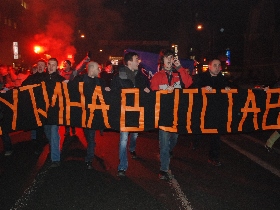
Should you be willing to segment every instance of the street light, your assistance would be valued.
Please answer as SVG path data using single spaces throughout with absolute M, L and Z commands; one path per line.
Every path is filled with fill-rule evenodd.
M 203 26 L 200 24 L 198 25 L 197 26 L 197 30 L 202 30 Z

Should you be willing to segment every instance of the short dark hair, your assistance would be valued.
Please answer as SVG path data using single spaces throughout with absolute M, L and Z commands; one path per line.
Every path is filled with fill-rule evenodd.
M 49 62 L 50 61 L 56 61 L 56 62 L 58 66 L 58 60 L 55 58 L 51 58 L 47 61 Z
M 133 56 L 137 56 L 139 55 L 135 52 L 129 52 L 125 54 L 124 57 L 124 65 L 127 65 L 128 63 L 128 61 L 133 61 Z
M 211 58 L 208 63 L 208 65 L 212 65 L 210 64 L 215 60 L 217 60 L 221 62 L 221 60 L 217 58 Z
M 158 63 L 160 66 L 160 70 L 162 69 L 164 62 L 164 57 L 167 57 L 171 55 L 175 56 L 174 55 L 174 51 L 170 49 L 164 49 L 160 51 Z
M 64 62 L 66 62 L 70 67 L 71 65 L 71 61 L 69 60 L 64 60 Z
M 46 60 L 42 58 L 38 60 L 37 63 L 37 65 L 40 61 L 41 62 L 45 63 L 45 66 L 47 64 Z

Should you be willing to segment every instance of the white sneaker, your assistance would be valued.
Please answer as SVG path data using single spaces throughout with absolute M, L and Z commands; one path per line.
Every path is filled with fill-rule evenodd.
M 11 149 L 10 151 L 6 151 L 4 155 L 4 156 L 8 156 L 12 155 L 13 151 Z

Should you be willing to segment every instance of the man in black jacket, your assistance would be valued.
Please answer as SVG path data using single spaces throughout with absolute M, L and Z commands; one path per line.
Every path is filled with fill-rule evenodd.
M 86 100 L 86 104 L 90 104 L 93 103 L 92 100 L 92 96 L 96 86 L 101 86 L 103 91 L 105 86 L 102 82 L 98 77 L 100 70 L 98 63 L 92 61 L 88 63 L 87 68 L 87 74 L 80 75 L 75 77 L 73 81 L 69 81 L 68 85 L 70 86 L 72 85 L 77 88 L 79 82 L 84 82 L 83 90 Z M 93 169 L 92 164 L 92 162 L 94 157 L 95 139 L 95 130 L 90 128 L 83 128 L 83 131 L 88 144 L 87 145 L 87 154 L 85 158 L 86 165 L 87 169 Z
M 209 61 L 209 62 L 207 71 L 200 74 L 194 79 L 194 87 L 198 88 L 202 88 L 205 89 L 210 92 L 214 89 L 221 89 L 230 90 L 229 84 L 226 78 L 222 75 L 221 70 L 221 63 L 219 59 L 213 59 Z M 211 164 L 215 166 L 221 166 L 220 157 L 220 134 L 211 134 L 210 137 L 210 146 L 209 157 L 208 162 Z
M 138 54 L 134 52 L 127 52 L 124 57 L 124 66 L 120 67 L 119 73 L 115 75 L 111 83 L 111 87 L 112 91 L 119 90 L 125 88 L 132 88 L 136 87 L 141 89 L 148 93 L 150 92 L 149 85 L 149 81 L 147 77 L 140 71 L 138 71 L 139 60 L 138 59 Z M 122 132 L 121 130 L 120 135 L 119 152 L 119 156 L 120 162 L 118 168 L 118 176 L 125 176 L 125 173 L 128 167 L 127 152 L 127 147 L 128 135 L 130 135 L 130 145 L 129 150 L 133 159 L 137 158 L 135 150 L 136 148 L 136 140 L 139 133 L 133 132 Z
M 37 70 L 36 72 L 30 75 L 22 82 L 22 86 L 30 85 L 35 84 L 39 84 L 43 81 L 47 74 L 45 71 L 46 65 L 46 61 L 43 59 L 39 59 L 36 66 Z M 31 140 L 34 145 L 35 149 L 35 154 L 38 155 L 40 154 L 46 142 L 44 138 L 44 130 L 43 126 L 40 126 L 35 129 L 37 130 L 31 130 Z
M 56 167 L 60 166 L 60 145 L 59 126 L 48 115 L 47 123 L 44 127 L 45 133 L 50 143 L 51 157 L 52 162 L 51 167 Z M 58 62 L 56 58 L 50 58 L 47 65 L 48 71 L 46 75 L 43 80 L 46 84 L 49 91 L 48 92 L 48 96 L 50 101 L 52 100 L 52 96 L 54 92 L 54 88 L 53 88 L 56 82 L 62 82 L 66 79 L 65 78 L 58 74 L 57 70 L 58 66 Z

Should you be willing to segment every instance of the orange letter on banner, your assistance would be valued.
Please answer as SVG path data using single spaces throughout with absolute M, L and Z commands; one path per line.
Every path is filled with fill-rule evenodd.
M 174 92 L 175 92 L 174 97 L 174 105 L 173 114 L 174 118 L 173 121 L 173 125 L 172 127 L 160 126 L 158 127 L 162 130 L 170 132 L 177 132 L 178 118 L 178 114 L 179 98 L 179 89 L 175 89 Z
M 36 105 L 36 101 L 33 89 L 34 88 L 42 85 L 40 84 L 33 84 L 35 85 L 30 85 L 24 86 L 19 88 L 20 91 L 24 91 L 28 90 L 30 95 L 31 100 L 33 108 L 36 121 L 38 126 L 42 126 L 42 123 L 39 116 L 39 113 L 43 115 L 45 117 L 47 117 L 47 111 L 43 111 L 42 109 L 39 108 L 39 110 Z M 43 95 L 44 93 L 45 95 L 44 90 L 46 91 L 46 89 L 41 89 L 43 90 Z M 48 102 L 48 97 L 47 100 Z M 47 103 L 46 105 L 48 105 Z M 47 93 L 46 94 L 47 96 Z M 46 98 L 45 99 L 46 101 Z
M 229 132 L 229 134 L 232 130 L 231 131 L 232 115 L 233 103 L 233 99 L 232 94 L 234 93 L 238 93 L 238 90 L 236 89 L 232 89 L 228 91 L 224 89 L 221 90 L 222 93 L 226 93 L 228 96 L 228 103 L 229 101 L 228 108 L 228 115 L 227 128 L 227 132 Z
M 89 128 L 91 128 L 92 123 L 94 116 L 94 111 L 98 109 L 102 110 L 104 121 L 104 123 L 107 128 L 111 128 L 110 123 L 109 125 L 108 114 L 107 110 L 108 111 L 110 106 L 105 103 L 101 88 L 100 86 L 96 86 L 92 97 L 92 104 L 89 104 L 88 106 L 90 110 L 90 114 L 87 126 Z M 97 98 L 98 97 L 101 104 L 99 105 L 96 104 Z
M 0 101 L 9 107 L 13 112 L 12 128 L 14 130 L 16 130 L 17 117 L 17 113 L 18 99 L 18 91 L 19 90 L 15 89 L 13 91 L 13 100 L 14 104 L 12 104 L 0 97 Z
M 169 92 L 166 90 L 158 90 L 160 91 L 156 91 L 156 95 L 155 108 L 155 128 L 158 128 L 159 117 L 160 113 L 160 103 L 161 105 L 160 101 L 161 97 L 160 98 L 161 94 L 166 94 Z
M 186 128 L 188 133 L 192 133 L 191 126 L 191 117 L 193 106 L 193 95 L 194 93 L 198 93 L 198 89 L 183 89 L 183 93 L 188 93 L 189 95 L 189 103 L 186 119 L 187 120 L 186 124 Z
M 82 110 L 81 123 L 82 127 L 86 127 L 86 116 L 85 101 L 85 97 L 83 92 L 83 88 L 84 84 L 83 82 L 79 82 L 80 102 L 81 100 L 80 104 L 79 102 L 71 102 L 70 99 L 68 90 L 67 85 L 67 83 L 62 83 L 63 85 L 64 93 L 66 101 L 66 125 L 70 125 L 70 111 L 72 106 L 75 107 L 80 107 Z
M 276 89 L 269 89 L 266 91 L 267 95 L 266 104 L 266 109 L 263 116 L 262 127 L 263 130 L 270 129 L 279 129 L 280 127 L 280 114 L 278 114 L 277 123 L 276 125 L 266 125 L 267 117 L 269 110 L 275 108 L 279 108 L 280 106 L 280 97 L 278 98 L 278 102 L 275 104 L 270 104 L 271 96 L 272 93 L 280 93 L 280 89 L 278 88 Z
M 143 131 L 144 129 L 144 107 L 140 107 L 139 98 L 139 89 L 133 88 L 129 89 L 122 89 L 121 96 L 121 108 L 120 127 L 120 131 L 128 132 L 133 131 Z M 125 113 L 130 111 L 138 112 L 140 113 L 139 120 L 139 127 L 126 127 L 125 124 Z M 126 106 L 126 94 L 128 94 L 131 93 L 135 95 L 134 100 L 134 106 Z
M 243 112 L 243 115 L 238 127 L 238 131 L 242 131 L 242 127 L 244 122 L 247 117 L 248 112 L 253 112 L 254 114 L 253 123 L 254 121 L 254 127 L 256 131 L 258 129 L 257 116 L 258 112 L 260 112 L 260 108 L 257 108 L 255 98 L 255 96 L 252 90 L 250 89 L 248 89 L 248 93 L 247 100 L 245 104 L 244 108 L 241 108 L 241 112 Z M 249 108 L 249 104 L 251 101 L 252 107 L 253 108 Z
M 210 92 L 205 89 L 201 89 L 202 93 L 203 100 L 203 104 L 201 114 L 201 125 L 200 125 L 202 133 L 218 133 L 218 130 L 216 129 L 206 129 L 205 126 L 205 117 L 207 105 L 207 98 L 206 94 L 211 94 L 216 93 L 216 90 L 214 89 Z
M 58 96 L 59 98 L 59 122 L 57 123 L 62 124 L 63 124 L 63 114 L 64 110 L 63 99 L 61 83 L 57 82 L 56 83 L 56 84 L 52 98 L 52 101 L 51 106 L 53 106 L 54 108 L 57 98 Z

